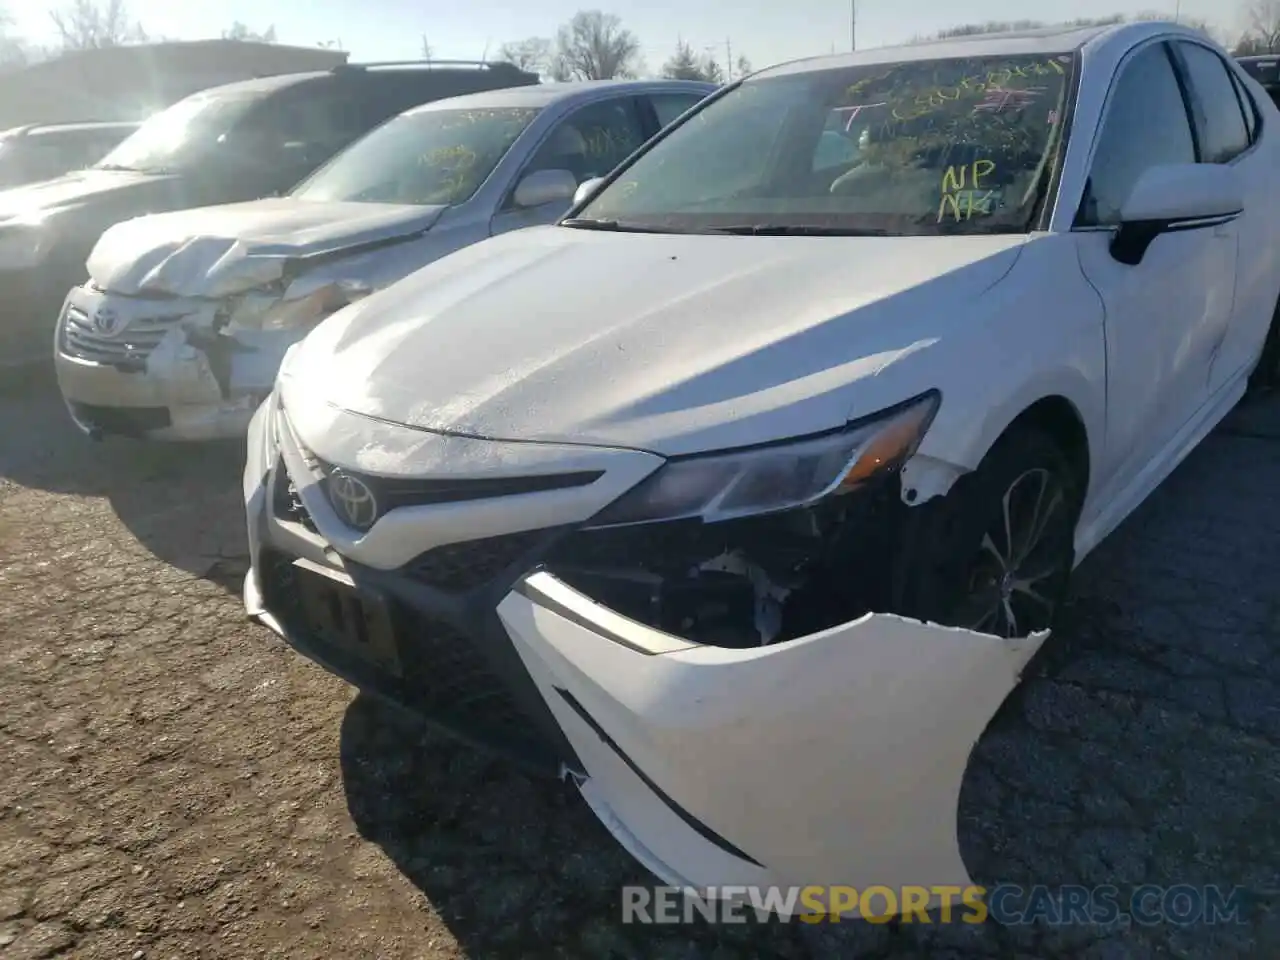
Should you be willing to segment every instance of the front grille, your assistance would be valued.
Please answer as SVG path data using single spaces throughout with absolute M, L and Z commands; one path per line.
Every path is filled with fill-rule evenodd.
M 74 417 L 81 423 L 102 433 L 128 437 L 141 437 L 149 432 L 164 429 L 172 425 L 168 407 L 113 408 L 72 402 L 70 406 Z
M 385 694 L 410 709 L 467 737 L 501 744 L 505 747 L 540 749 L 547 746 L 499 676 L 468 636 L 442 619 L 422 614 L 399 602 L 389 599 L 399 657 L 404 670 L 402 679 L 386 674 L 323 642 L 311 632 L 300 599 L 297 569 L 288 557 L 270 549 L 261 555 L 261 579 L 265 604 L 295 638 L 355 684 Z
M 92 321 L 84 311 L 74 306 L 69 306 L 62 321 L 59 345 L 65 354 L 78 359 L 132 369 L 142 369 L 150 354 L 173 325 L 182 318 L 182 314 L 133 321 L 126 329 L 109 336 L 100 333 L 94 329 Z
M 465 730 L 472 727 L 512 740 L 529 740 L 530 721 L 470 638 L 443 621 L 400 607 L 397 611 L 397 639 L 411 692 L 424 714 L 448 720 Z
M 377 502 L 380 515 L 400 507 L 434 505 L 474 501 L 484 499 L 578 488 L 588 486 L 603 476 L 603 471 L 580 471 L 556 474 L 487 478 L 467 478 L 395 477 L 375 476 L 344 469 L 316 458 L 322 474 L 326 478 L 337 470 L 358 479 L 371 490 Z
M 408 564 L 404 571 L 413 579 L 425 585 L 448 592 L 465 592 L 487 584 L 509 571 L 523 559 L 531 557 L 536 548 L 548 535 L 548 530 L 536 530 L 440 546 L 427 551 Z

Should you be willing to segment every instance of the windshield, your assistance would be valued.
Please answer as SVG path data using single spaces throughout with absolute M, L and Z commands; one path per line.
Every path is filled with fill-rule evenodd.
M 1075 59 L 1064 54 L 915 61 L 800 73 L 750 80 L 708 105 L 664 138 L 603 190 L 568 225 L 637 229 L 754 232 L 822 232 L 915 235 L 1028 231 L 1064 144 L 1062 120 Z
M 186 167 L 218 144 L 238 121 L 262 98 L 260 94 L 220 95 L 198 94 L 181 101 L 150 118 L 97 164 L 101 169 L 123 169 L 150 172 L 167 172 Z
M 342 201 L 420 205 L 459 204 L 472 196 L 540 110 L 528 108 L 477 108 L 413 112 L 397 117 L 349 147 L 293 192 L 293 197 L 315 201 Z

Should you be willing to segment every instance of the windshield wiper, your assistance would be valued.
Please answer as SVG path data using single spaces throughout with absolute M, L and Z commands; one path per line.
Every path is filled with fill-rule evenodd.
M 761 236 L 864 237 L 888 237 L 901 235 L 882 229 L 835 227 L 827 227 L 808 225 L 786 225 L 762 223 L 753 225 L 734 225 L 711 228 L 710 232 L 738 235 Z
M 607 219 L 583 218 L 576 217 L 563 220 L 558 225 L 571 228 L 615 232 L 661 234 L 702 234 L 719 232 L 711 228 L 683 228 L 644 224 Z

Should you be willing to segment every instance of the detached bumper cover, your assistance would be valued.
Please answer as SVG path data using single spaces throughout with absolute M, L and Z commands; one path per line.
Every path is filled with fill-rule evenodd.
M 527 579 L 499 605 L 500 616 L 530 673 L 587 771 L 581 792 L 618 840 L 667 883 L 700 888 L 736 884 L 938 886 L 971 884 L 956 842 L 958 792 L 972 748 L 1046 635 L 1010 640 L 878 614 L 791 642 L 745 650 L 691 645 L 612 614 L 543 572 Z
M 246 584 L 246 608 L 326 668 L 534 771 L 573 778 L 590 807 L 622 845 L 665 883 L 698 888 L 746 885 L 965 886 L 971 882 L 958 850 L 956 830 L 958 796 L 972 747 L 1047 635 L 1011 640 L 876 614 L 794 640 L 742 649 L 702 645 L 641 625 L 593 601 L 537 565 L 559 533 L 547 527 L 523 542 L 506 537 L 455 544 L 469 569 L 483 571 L 462 591 L 441 590 L 439 578 L 416 561 L 382 571 L 350 556 L 368 547 L 370 536 L 336 547 L 320 531 L 331 524 L 313 490 L 302 504 L 271 436 L 267 402 L 252 424 L 245 483 L 253 567 Z M 403 669 L 397 674 L 346 657 L 310 631 L 294 605 L 291 578 L 302 562 L 330 566 L 363 594 L 385 600 L 395 612 L 395 645 Z M 399 543 L 384 529 L 385 545 Z

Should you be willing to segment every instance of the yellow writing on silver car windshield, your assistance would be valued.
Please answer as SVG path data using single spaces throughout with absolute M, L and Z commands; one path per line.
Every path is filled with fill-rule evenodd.
M 943 173 L 941 184 L 941 198 L 936 221 L 941 222 L 945 219 L 962 220 L 970 219 L 974 213 L 991 214 L 997 191 L 984 185 L 984 181 L 996 172 L 996 163 L 989 159 L 979 159 L 970 164 L 948 166 Z

